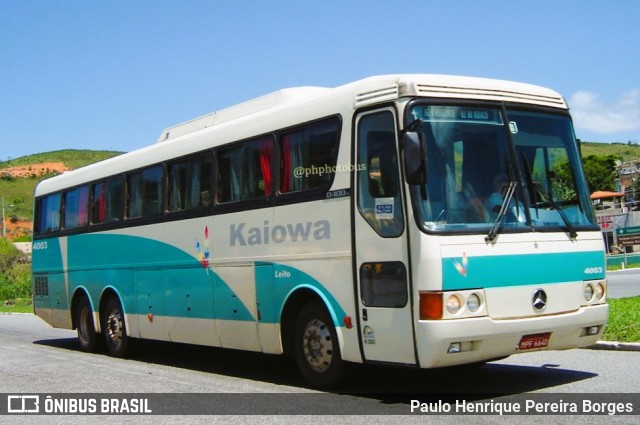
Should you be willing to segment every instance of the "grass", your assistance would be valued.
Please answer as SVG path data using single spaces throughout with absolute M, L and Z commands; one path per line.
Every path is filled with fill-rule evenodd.
M 20 298 L 15 300 L 10 301 L 6 301 L 0 304 L 0 313 L 33 313 L 34 310 L 31 298 Z
M 609 318 L 606 330 L 603 336 L 603 340 L 609 341 L 628 342 L 640 342 L 640 296 L 615 299 L 609 299 L 608 301 L 610 308 Z

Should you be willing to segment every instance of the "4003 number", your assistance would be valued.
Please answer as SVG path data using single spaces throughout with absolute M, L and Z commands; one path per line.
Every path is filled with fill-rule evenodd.
M 585 274 L 590 274 L 588 275 L 595 274 L 602 274 L 603 272 L 603 267 L 587 267 L 584 271 Z
M 39 241 L 37 242 L 33 242 L 32 247 L 33 250 L 46 250 L 48 247 L 47 241 Z

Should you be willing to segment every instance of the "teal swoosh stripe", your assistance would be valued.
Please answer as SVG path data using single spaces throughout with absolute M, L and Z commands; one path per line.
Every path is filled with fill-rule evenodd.
M 74 235 L 68 238 L 69 290 L 71 295 L 79 285 L 86 289 L 96 306 L 104 287 L 113 286 L 121 294 L 125 312 L 132 314 L 144 314 L 151 313 L 160 316 L 247 321 L 257 320 L 228 284 L 213 270 L 202 265 L 196 256 L 195 244 L 193 253 L 187 253 L 172 245 L 148 238 L 125 235 L 101 234 Z M 317 293 L 333 309 L 335 326 L 342 326 L 341 320 L 346 314 L 340 304 L 325 286 L 306 273 L 293 267 L 267 262 L 257 262 L 255 266 L 255 282 L 246 282 L 255 285 L 256 295 L 262 323 L 278 323 L 285 299 L 297 288 L 306 287 Z M 56 239 L 50 239 L 47 250 L 38 252 L 34 257 L 34 271 L 57 271 L 49 277 L 50 293 L 65 293 L 60 246 Z M 56 308 L 68 308 L 66 303 Z
M 257 262 L 255 266 L 256 274 L 256 288 L 262 323 L 278 323 L 284 304 L 288 297 L 293 291 L 302 287 L 310 289 L 320 296 L 331 308 L 334 315 L 333 320 L 336 327 L 344 326 L 342 319 L 347 315 L 336 298 L 318 281 L 309 275 L 295 268 L 281 264 L 264 262 Z
M 488 288 L 569 282 L 593 279 L 603 279 L 605 275 L 604 254 L 600 251 L 588 251 L 586 252 L 531 254 L 526 254 L 495 256 L 468 256 L 466 263 L 466 276 L 459 269 L 464 263 L 462 258 L 443 258 L 442 262 L 443 276 L 443 290 L 459 290 L 477 288 Z

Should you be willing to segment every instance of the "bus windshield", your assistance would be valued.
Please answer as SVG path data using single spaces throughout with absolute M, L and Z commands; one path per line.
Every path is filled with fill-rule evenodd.
M 508 231 L 527 230 L 556 231 L 560 228 L 574 236 L 578 228 L 593 227 L 595 220 L 577 150 L 571 121 L 568 115 L 497 107 L 450 105 L 432 105 L 417 103 L 410 110 L 410 119 L 420 123 L 419 128 L 426 146 L 427 184 L 412 186 L 411 195 L 418 221 L 426 231 L 441 231 L 486 232 L 492 228 Z

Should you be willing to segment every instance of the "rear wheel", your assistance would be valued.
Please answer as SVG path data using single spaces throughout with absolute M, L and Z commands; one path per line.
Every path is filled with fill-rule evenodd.
M 129 351 L 131 341 L 127 334 L 123 309 L 118 298 L 114 296 L 109 299 L 106 305 L 105 311 L 103 317 L 103 326 L 107 348 L 111 355 L 118 357 L 125 357 Z
M 86 296 L 82 296 L 75 309 L 75 322 L 77 330 L 78 339 L 81 349 L 86 352 L 95 352 L 98 347 L 98 334 L 96 333 L 91 306 L 87 297 Z
M 301 373 L 308 383 L 317 388 L 327 388 L 334 387 L 339 382 L 344 366 L 340 350 L 336 331 L 330 316 L 321 301 L 313 301 L 304 305 L 296 323 L 295 344 L 295 354 L 297 363 Z

